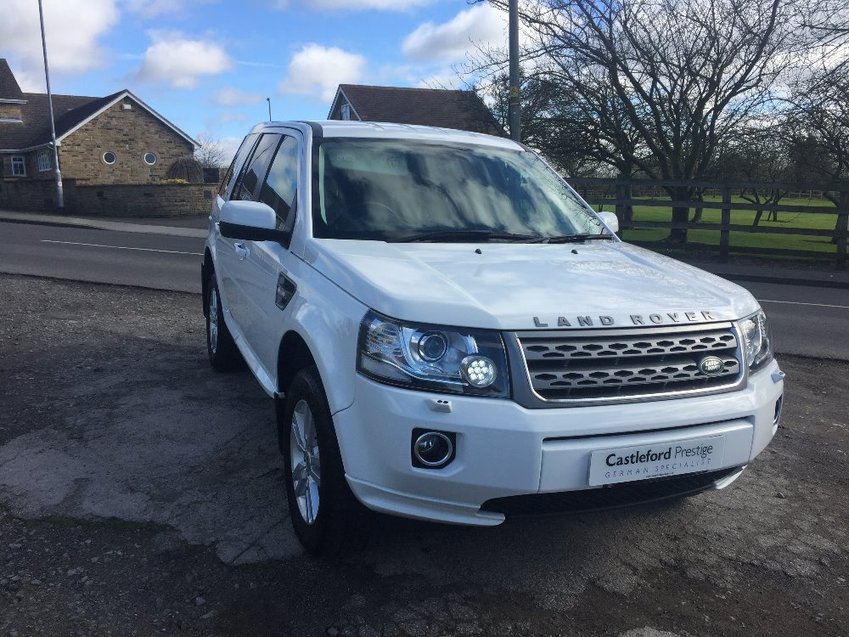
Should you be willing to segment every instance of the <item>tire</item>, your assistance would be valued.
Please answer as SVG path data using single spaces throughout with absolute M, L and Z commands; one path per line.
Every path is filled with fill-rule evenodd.
M 312 366 L 301 370 L 292 381 L 286 395 L 284 408 L 280 412 L 279 426 L 281 449 L 284 460 L 284 479 L 289 512 L 296 535 L 307 552 L 317 556 L 337 557 L 363 546 L 366 535 L 367 516 L 365 508 L 356 500 L 346 480 L 338 444 L 324 390 L 316 368 Z
M 225 323 L 219 290 L 217 284 L 215 272 L 210 275 L 207 288 L 206 307 L 206 322 L 207 350 L 210 363 L 213 368 L 220 372 L 231 372 L 241 368 L 243 364 L 242 358 Z

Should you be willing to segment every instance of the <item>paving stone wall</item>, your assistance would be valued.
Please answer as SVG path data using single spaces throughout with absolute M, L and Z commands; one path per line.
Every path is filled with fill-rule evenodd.
M 154 183 L 164 179 L 168 168 L 175 160 L 193 156 L 193 146 L 129 97 L 112 106 L 106 111 L 64 139 L 60 147 L 60 164 L 64 176 L 75 179 L 79 185 L 88 183 L 105 184 L 131 184 Z M 109 165 L 102 160 L 105 152 L 115 153 L 116 163 Z M 144 162 L 145 153 L 155 153 L 157 162 L 151 166 Z
M 30 180 L 26 179 L 0 179 L 0 209 L 28 211 L 46 211 L 55 209 L 55 182 L 51 179 Z
M 83 185 L 72 179 L 63 179 L 65 213 L 71 215 L 124 217 L 128 216 L 149 217 L 166 217 L 203 214 L 208 213 L 217 188 L 217 184 L 137 184 Z M 55 212 L 55 184 L 52 179 L 28 180 L 0 180 L 0 209 L 30 211 Z
M 213 184 L 157 184 L 135 185 L 130 184 L 118 185 L 85 185 L 78 183 L 72 196 L 68 201 L 68 207 L 75 214 L 105 216 L 138 216 L 145 217 L 194 215 L 208 213 L 217 185 Z

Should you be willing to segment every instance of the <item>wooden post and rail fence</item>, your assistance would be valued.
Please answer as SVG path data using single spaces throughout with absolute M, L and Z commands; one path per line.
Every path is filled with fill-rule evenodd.
M 712 230 L 718 233 L 718 243 L 693 243 L 697 247 L 716 251 L 722 261 L 727 261 L 731 253 L 804 258 L 833 259 L 836 268 L 845 269 L 847 265 L 847 220 L 849 216 L 849 182 L 817 186 L 775 183 L 736 183 L 668 180 L 662 181 L 571 177 L 567 181 L 596 209 L 615 210 L 621 230 L 658 229 Z M 828 238 L 828 242 L 818 241 L 820 251 L 794 248 L 734 245 L 733 237 L 738 233 L 773 235 L 794 235 L 799 239 L 810 237 Z M 719 221 L 693 220 L 689 213 L 687 222 L 672 222 L 672 208 L 719 212 Z M 791 226 L 762 225 L 761 216 L 764 212 L 776 219 L 779 213 L 793 213 L 790 221 L 803 220 Z M 694 193 L 688 200 L 672 200 L 667 193 L 683 191 Z M 669 211 L 669 220 L 645 219 L 653 216 L 650 210 Z M 781 199 L 806 199 L 811 205 L 782 204 Z M 823 222 L 806 223 L 830 214 L 835 221 L 822 228 Z M 631 242 L 646 245 L 657 245 L 659 241 L 646 241 L 636 237 L 625 237 Z M 741 223 L 740 217 L 750 218 L 755 213 L 755 222 Z M 824 247 L 833 245 L 833 251 Z

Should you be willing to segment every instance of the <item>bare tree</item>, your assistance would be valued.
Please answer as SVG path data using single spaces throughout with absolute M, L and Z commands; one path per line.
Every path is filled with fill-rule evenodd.
M 525 144 L 543 152 L 548 160 L 562 172 L 570 176 L 598 174 L 607 158 L 600 158 L 596 152 L 597 140 L 594 134 L 594 126 L 576 124 L 582 119 L 578 113 L 569 112 L 575 105 L 562 100 L 559 87 L 545 75 L 536 74 L 522 79 L 521 90 L 523 96 L 522 115 L 522 139 Z M 506 128 L 508 123 L 508 76 L 502 73 L 476 89 L 483 96 L 499 123 Z
M 706 175 L 720 147 L 736 134 L 751 115 L 774 107 L 773 89 L 782 73 L 812 44 L 801 24 L 801 9 L 806 0 L 568 0 L 530 0 L 521 4 L 520 16 L 531 41 L 525 53 L 559 87 L 561 103 L 573 105 L 569 112 L 580 115 L 572 123 L 588 127 L 596 141 L 594 153 L 624 173 L 636 171 L 658 180 L 694 180 Z M 688 201 L 695 191 L 690 185 L 666 187 L 672 201 Z M 690 210 L 680 205 L 673 207 L 673 222 L 685 224 Z M 686 242 L 686 229 L 680 228 L 671 231 L 669 240 Z M 489 0 L 492 5 L 506 10 L 507 0 Z
M 840 63 L 800 82 L 795 86 L 792 97 L 793 107 L 789 120 L 792 131 L 791 166 L 797 180 L 823 184 L 824 196 L 841 209 L 849 209 L 849 198 L 846 194 L 849 189 L 849 63 Z M 835 226 L 835 242 L 842 221 L 838 215 Z
M 819 36 L 820 41 L 827 47 L 834 45 L 840 46 L 846 42 L 849 35 L 849 5 L 843 0 L 821 0 L 809 6 L 804 21 L 805 27 L 810 29 Z
M 203 168 L 221 168 L 228 165 L 229 160 L 220 141 L 205 132 L 197 136 L 198 146 L 194 154 L 196 160 L 200 163 Z
M 777 205 L 789 192 L 785 184 L 792 179 L 790 168 L 789 152 L 790 146 L 789 131 L 786 120 L 783 115 L 771 114 L 761 118 L 754 118 L 721 148 L 716 159 L 716 167 L 710 172 L 724 181 L 747 182 L 745 186 L 739 188 L 738 195 L 745 200 L 757 205 Z M 763 216 L 763 209 L 756 209 L 752 226 L 758 226 Z M 773 210 L 768 216 L 768 221 L 778 221 L 778 213 Z

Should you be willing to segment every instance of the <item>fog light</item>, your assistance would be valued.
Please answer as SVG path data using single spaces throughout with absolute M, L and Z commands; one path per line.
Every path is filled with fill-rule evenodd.
M 465 357 L 460 364 L 460 370 L 463 377 L 470 385 L 479 388 L 487 387 L 495 381 L 496 377 L 496 368 L 494 362 L 485 356 L 475 355 Z
M 453 460 L 455 453 L 455 446 L 452 439 L 455 435 L 436 431 L 414 430 L 412 450 L 414 465 L 429 468 L 440 468 L 445 466 Z

